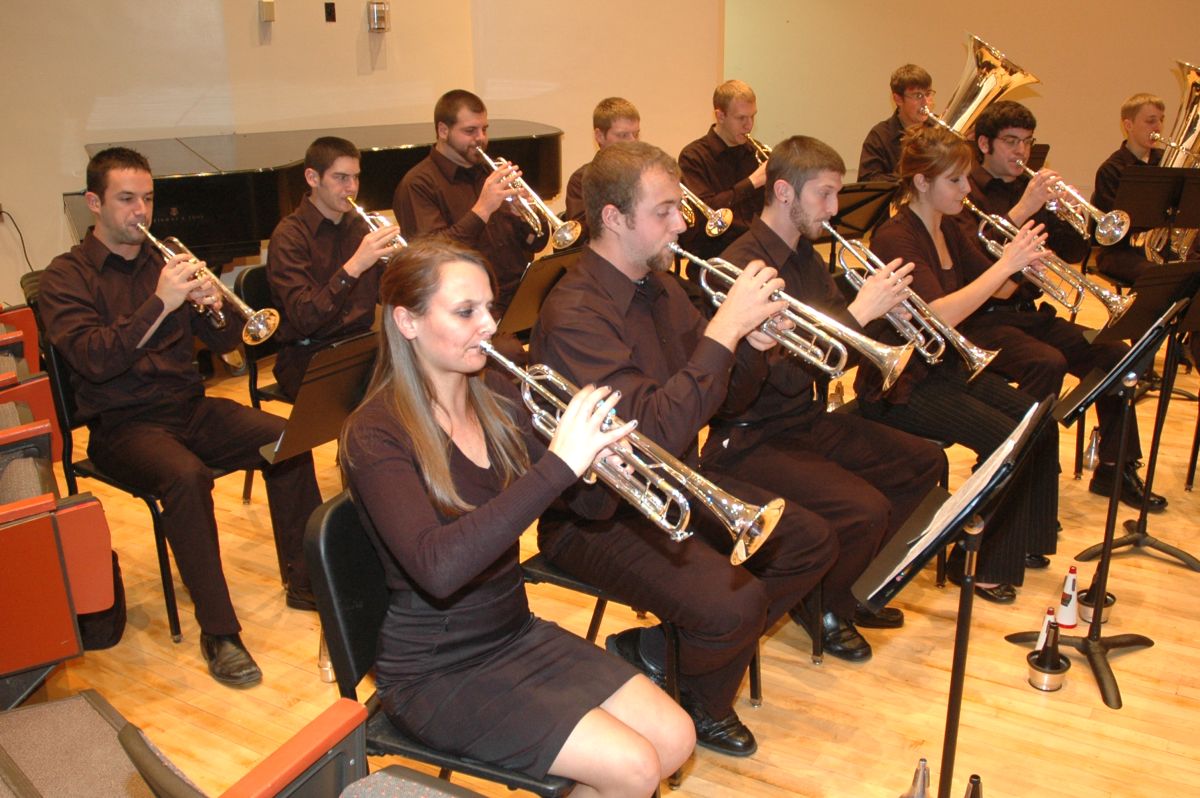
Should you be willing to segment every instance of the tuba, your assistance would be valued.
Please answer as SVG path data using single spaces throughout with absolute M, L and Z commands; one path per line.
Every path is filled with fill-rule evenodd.
M 1200 165 L 1200 67 L 1183 61 L 1178 61 L 1185 83 L 1179 111 L 1170 138 L 1164 141 L 1155 133 L 1156 140 L 1164 142 L 1166 148 L 1159 166 L 1167 167 L 1186 167 L 1195 168 Z M 1168 250 L 1172 250 L 1179 260 L 1185 259 L 1194 245 L 1198 230 L 1192 229 L 1161 227 L 1146 232 L 1143 244 L 1146 259 L 1158 263 L 1166 262 Z
M 781 517 L 785 504 L 783 499 L 777 498 L 760 507 L 751 506 L 729 494 L 643 435 L 631 431 L 625 439 L 629 446 L 616 449 L 623 465 L 614 465 L 606 459 L 599 459 L 585 480 L 593 483 L 597 476 L 669 535 L 674 542 L 689 538 L 690 505 L 685 490 L 711 510 L 735 538 L 730 560 L 733 565 L 741 565 L 766 541 Z M 521 381 L 523 401 L 531 412 L 533 426 L 548 439 L 556 432 L 559 415 L 578 391 L 577 387 L 549 367 L 539 363 L 525 370 L 496 351 L 487 340 L 479 348 Z M 605 422 L 608 428 L 625 423 L 614 416 Z
M 913 350 L 913 344 L 894 346 L 876 341 L 780 291 L 772 298 L 785 300 L 789 306 L 782 313 L 794 326 L 794 330 L 781 331 L 769 319 L 759 328 L 787 351 L 832 377 L 840 376 L 845 370 L 848 359 L 848 346 L 855 349 L 882 373 L 884 390 L 888 390 L 906 366 Z M 703 259 L 672 243 L 669 249 L 700 267 L 700 285 L 716 307 L 721 305 L 726 295 L 707 284 L 711 273 L 728 286 L 735 282 L 743 270 L 720 258 Z
M 244 343 L 248 345 L 261 344 L 272 336 L 280 323 L 280 314 L 272 308 L 255 311 L 251 308 L 203 264 L 196 257 L 179 239 L 173 236 L 160 240 L 151 233 L 147 225 L 140 222 L 136 225 L 167 260 L 181 254 L 190 257 L 189 263 L 194 265 L 193 279 L 200 279 L 211 283 L 219 290 L 223 301 L 235 309 L 240 316 L 246 320 L 241 336 Z M 227 323 L 224 313 L 214 307 L 192 303 L 193 307 L 206 318 L 215 329 L 223 329 Z
M 529 197 L 517 195 L 518 213 L 536 235 L 541 235 L 543 229 L 541 217 L 545 218 L 551 227 L 551 243 L 555 250 L 568 248 L 575 244 L 582 232 L 582 227 L 579 222 L 572 220 L 564 221 L 556 215 L 522 178 L 515 178 L 510 185 L 514 188 L 526 192 Z M 494 161 L 481 147 L 475 147 L 477 151 L 492 171 L 496 171 L 508 163 L 502 158 Z
M 923 299 L 909 288 L 906 297 L 900 304 L 901 309 L 908 315 L 907 319 L 891 310 L 884 316 L 902 338 L 909 342 L 931 366 L 939 362 L 949 340 L 967 363 L 970 380 L 978 375 L 998 354 L 998 350 L 986 350 L 973 344 L 936 314 Z M 843 248 L 837 259 L 848 282 L 858 291 L 866 280 L 861 271 L 871 275 L 887 265 L 860 241 L 844 239 L 828 221 L 821 225 Z M 849 265 L 845 259 L 846 252 L 852 254 L 861 265 L 861 269 Z M 885 381 L 884 390 L 889 386 Z
M 1073 314 L 1077 313 L 1085 296 L 1091 294 L 1105 306 L 1109 317 L 1106 326 L 1110 326 L 1122 316 L 1137 294 L 1119 295 L 1088 279 L 1048 249 L 1042 246 L 1038 260 L 1043 266 L 1042 271 L 1029 265 L 1021 271 L 1024 276 L 1051 299 Z M 967 198 L 963 198 L 963 205 L 980 219 L 977 236 L 991 255 L 998 260 L 1003 254 L 1003 245 L 985 235 L 985 228 L 990 227 L 1010 242 L 1019 232 L 1017 227 L 1005 217 L 985 212 Z
M 705 231 L 709 237 L 718 237 L 724 234 L 731 226 L 733 219 L 733 213 L 728 207 L 715 210 L 705 203 L 681 181 L 679 185 L 683 194 L 683 198 L 680 203 L 680 211 L 689 227 L 695 223 L 696 217 L 695 209 L 700 211 L 706 218 Z
M 992 103 L 1013 90 L 1022 86 L 1040 82 L 1038 78 L 1014 63 L 1006 55 L 977 36 L 968 35 L 968 58 L 958 85 L 940 116 L 934 114 L 928 106 L 923 109 L 929 119 L 967 138 L 969 133 L 980 113 Z

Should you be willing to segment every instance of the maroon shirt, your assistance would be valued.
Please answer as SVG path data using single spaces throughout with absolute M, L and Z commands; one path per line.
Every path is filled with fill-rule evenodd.
M 884 263 L 896 258 L 915 263 L 910 288 L 927 303 L 958 290 L 971 281 L 966 275 L 981 273 L 992 264 L 990 257 L 966 238 L 960 225 L 952 216 L 943 216 L 940 226 L 953 264 L 949 269 L 942 268 L 933 239 L 918 216 L 907 205 L 903 205 L 897 214 L 878 227 L 871 240 L 871 249 Z M 865 401 L 877 402 L 883 399 L 893 404 L 905 404 L 914 385 L 928 373 L 930 366 L 918 355 L 914 355 L 906 368 L 885 396 L 882 392 L 882 377 L 876 369 L 859 367 L 854 390 Z M 956 366 L 962 359 L 948 341 L 939 367 Z M 888 324 L 886 333 L 879 336 L 881 340 L 895 341 L 899 340 Z M 970 319 L 957 328 L 969 337 Z
M 204 396 L 203 382 L 194 362 L 194 334 L 216 352 L 232 350 L 240 340 L 241 325 L 237 316 L 226 307 L 227 326 L 219 332 L 186 302 L 167 315 L 143 347 L 137 346 L 165 307 L 155 293 L 164 260 L 149 242 L 144 242 L 136 258 L 130 262 L 109 250 L 90 229 L 81 243 L 53 260 L 41 278 L 39 309 L 49 340 L 63 355 L 72 369 L 78 417 L 84 421 L 110 426 L 125 419 Z
M 574 220 L 586 225 L 586 206 L 583 191 L 583 185 L 584 177 L 588 170 L 590 163 L 581 166 L 571 174 L 567 184 L 565 202 L 565 220 Z
M 755 259 L 761 259 L 778 270 L 779 275 L 785 282 L 785 293 L 861 333 L 862 328 L 847 309 L 847 303 L 831 277 L 824 261 L 815 251 L 810 241 L 802 237 L 794 250 L 759 218 L 752 222 L 749 230 L 721 254 L 723 258 L 740 267 Z M 784 429 L 805 423 L 826 410 L 817 399 L 816 386 L 829 383 L 829 376 L 779 347 L 769 352 L 770 373 L 754 403 L 732 422 L 740 425 L 751 424 L 759 425 L 779 419 L 788 419 Z M 857 353 L 850 347 L 850 365 L 858 360 Z M 710 434 L 710 442 L 722 436 Z M 772 430 L 780 430 L 778 426 L 772 425 Z
M 1008 217 L 1008 213 L 1020 200 L 1030 181 L 1029 177 L 1024 174 L 1009 182 L 993 176 L 977 163 L 969 176 L 971 191 L 969 198 L 983 211 Z M 1066 221 L 1043 205 L 1032 217 L 1035 223 L 1044 224 L 1048 236 L 1046 246 L 1067 263 L 1079 263 L 1087 254 L 1090 246 L 1089 241 L 1082 236 Z M 979 219 L 971 212 L 965 210 L 953 218 L 960 219 L 969 238 L 974 237 L 978 229 Z M 998 238 L 998 234 L 990 233 L 989 238 Z
M 896 181 L 901 151 L 901 139 L 904 133 L 904 126 L 896 109 L 890 117 L 876 124 L 869 132 L 862 145 L 857 176 L 858 182 L 881 181 Z
M 291 397 L 295 396 L 313 352 L 321 344 L 369 330 L 373 324 L 384 264 L 378 262 L 357 278 L 351 276 L 341 267 L 354 253 L 369 230 L 365 221 L 356 214 L 345 214 L 337 225 L 321 214 L 308 195 L 293 212 L 280 221 L 272 235 L 268 249 L 267 272 L 273 306 L 281 313 L 282 321 L 274 337 L 284 346 L 278 352 L 274 371 L 281 388 Z
M 1123 143 L 1098 168 L 1095 179 L 1095 188 L 1090 201 L 1103 212 L 1108 212 L 1114 209 L 1114 205 L 1122 174 L 1128 167 L 1147 165 L 1156 166 L 1160 164 L 1163 151 L 1158 149 L 1151 149 L 1148 162 L 1141 161 Z
M 733 213 L 733 221 L 729 230 L 716 239 L 708 238 L 704 231 L 704 218 L 697 209 L 697 221 L 681 238 L 681 245 L 693 253 L 705 258 L 718 254 L 728 243 L 741 235 L 748 229 L 752 219 L 761 213 L 764 200 L 764 190 L 753 186 L 748 177 L 758 168 L 756 149 L 748 142 L 735 146 L 728 146 L 716 132 L 713 124 L 705 136 L 685 146 L 679 157 L 683 183 L 705 203 L 715 210 L 728 207 Z
M 757 393 L 766 374 L 766 357 L 742 341 L 735 354 L 703 334 L 707 324 L 674 277 L 655 272 L 635 283 L 588 246 L 547 297 L 531 339 L 531 362 L 547 364 L 577 385 L 593 384 L 608 386 L 623 393 L 616 410 L 623 419 L 638 419 L 638 431 L 679 458 L 690 457 L 693 464 L 698 432 L 717 412 L 740 413 Z
M 532 256 L 544 247 L 549 237 L 548 226 L 543 218 L 543 235 L 535 236 L 529 226 L 515 214 L 504 208 L 498 209 L 486 222 L 471 210 L 490 171 L 485 163 L 466 168 L 456 165 L 434 147 L 427 158 L 408 171 L 396 189 L 393 200 L 393 208 L 402 231 L 412 237 L 443 234 L 481 252 L 491 265 L 496 282 L 495 312 L 499 315 L 510 301 Z

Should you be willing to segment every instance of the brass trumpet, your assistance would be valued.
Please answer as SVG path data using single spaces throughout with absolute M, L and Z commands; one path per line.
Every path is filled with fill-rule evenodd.
M 1085 296 L 1089 294 L 1095 297 L 1104 305 L 1109 317 L 1106 326 L 1112 325 L 1123 315 L 1137 294 L 1119 295 L 1089 280 L 1044 246 L 1039 249 L 1038 261 L 1042 264 L 1044 270 L 1038 270 L 1031 265 L 1024 268 L 1022 274 L 1049 297 L 1072 313 L 1077 313 Z M 977 233 L 978 238 L 993 257 L 999 259 L 1003 254 L 1003 245 L 985 235 L 984 230 L 989 226 L 1010 242 L 1020 231 L 1012 222 L 1002 216 L 986 213 L 967 198 L 963 198 L 963 205 L 981 220 Z
M 788 306 L 782 314 L 795 326 L 795 330 L 781 331 L 769 319 L 759 328 L 789 352 L 832 377 L 840 376 L 845 370 L 848 358 L 848 346 L 853 348 L 883 373 L 884 390 L 888 390 L 906 366 L 913 350 L 913 343 L 893 346 L 878 342 L 782 292 L 777 292 L 772 298 L 786 301 Z M 720 258 L 702 259 L 671 242 L 669 249 L 700 267 L 700 285 L 716 307 L 721 305 L 727 295 L 708 286 L 708 277 L 711 273 L 730 287 L 743 270 Z
M 511 181 L 511 186 L 528 194 L 529 200 L 519 194 L 517 198 L 518 213 L 537 235 L 541 235 L 543 228 L 539 213 L 549 222 L 551 229 L 551 242 L 554 249 L 565 249 L 575 244 L 582 232 L 582 226 L 575 220 L 564 221 L 556 215 L 522 178 L 516 178 Z M 494 161 L 481 147 L 476 147 L 477 151 L 491 169 L 496 171 L 509 163 L 502 158 Z
M 1097 242 L 1104 246 L 1110 246 L 1122 240 L 1130 229 L 1130 217 L 1126 212 L 1116 209 L 1107 213 L 1101 211 L 1085 199 L 1075 187 L 1059 179 L 1052 188 L 1056 195 L 1044 206 L 1069 223 L 1085 239 L 1089 237 L 1089 221 L 1094 220 L 1096 224 L 1094 236 Z M 1037 174 L 1018 158 L 1015 163 L 1031 178 Z
M 717 237 L 725 233 L 731 226 L 733 219 L 733 213 L 728 207 L 715 210 L 705 203 L 681 181 L 679 185 L 683 193 L 683 198 L 680 203 L 680 211 L 689 227 L 695 223 L 696 219 L 694 208 L 700 211 L 706 218 L 705 231 L 709 237 Z
M 760 164 L 765 163 L 769 158 L 772 152 L 772 148 L 747 134 L 746 138 L 755 150 L 756 161 Z
M 192 278 L 208 281 L 218 289 L 224 303 L 229 303 L 245 321 L 241 338 L 246 345 L 261 344 L 272 336 L 279 326 L 280 318 L 278 311 L 270 308 L 254 311 L 205 266 L 199 260 L 179 239 L 173 236 L 160 240 L 151 233 L 147 225 L 140 222 L 136 225 L 168 261 L 180 254 L 189 256 L 189 263 L 196 266 Z M 223 329 L 227 323 L 224 313 L 214 307 L 193 303 L 193 307 L 208 319 L 209 323 L 216 329 Z
M 930 365 L 940 362 L 948 340 L 962 356 L 968 367 L 970 380 L 978 375 L 997 355 L 999 350 L 987 350 L 973 344 L 953 327 L 945 322 L 922 298 L 909 288 L 900 306 L 908 315 L 908 319 L 890 310 L 885 317 L 902 338 L 910 342 Z M 846 240 L 827 222 L 822 222 L 822 226 L 843 248 L 837 259 L 847 279 L 856 290 L 860 290 L 866 278 L 859 271 L 872 274 L 886 267 L 885 263 L 859 240 Z M 861 265 L 861 270 L 851 266 L 844 260 L 848 251 Z
M 617 453 L 624 465 L 614 465 L 606 458 L 597 460 L 586 480 L 592 482 L 598 477 L 669 535 L 674 542 L 689 538 L 690 504 L 684 489 L 711 510 L 734 537 L 734 544 L 730 559 L 732 565 L 740 565 L 760 548 L 778 523 L 785 506 L 784 499 L 777 498 L 760 507 L 751 506 L 729 494 L 643 435 L 631 431 L 625 440 L 629 447 L 620 447 Z M 556 432 L 559 417 L 579 388 L 547 366 L 538 363 L 525 370 L 495 350 L 488 341 L 483 341 L 479 348 L 521 381 L 523 400 L 532 415 L 532 424 L 548 439 Z M 623 421 L 613 415 L 605 423 L 606 428 L 623 425 Z M 548 407 L 540 403 L 534 394 L 547 403 Z
M 355 212 L 364 220 L 371 231 L 375 231 L 386 226 L 391 226 L 390 220 L 380 214 L 367 212 L 353 197 L 346 197 L 347 200 Z M 394 249 L 401 249 L 407 247 L 407 242 L 400 233 L 397 226 L 397 232 L 393 238 L 391 244 Z M 391 254 L 381 256 L 380 261 L 386 263 L 390 260 Z

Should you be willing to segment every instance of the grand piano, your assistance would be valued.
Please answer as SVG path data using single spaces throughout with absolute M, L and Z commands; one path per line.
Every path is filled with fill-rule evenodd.
M 89 157 L 110 146 L 127 146 L 147 156 L 153 169 L 155 194 L 153 229 L 157 237 L 176 236 L 215 271 L 234 258 L 259 255 L 262 240 L 269 239 L 277 223 L 297 206 L 307 189 L 303 176 L 303 156 L 309 144 L 320 135 L 340 136 L 356 143 L 362 154 L 362 175 L 358 201 L 369 210 L 391 209 L 393 192 L 406 171 L 428 155 L 434 139 L 431 122 L 327 129 L 204 136 L 86 144 Z M 500 156 L 519 164 L 529 185 L 546 201 L 559 193 L 562 182 L 561 161 L 561 129 L 522 120 L 492 119 L 489 129 L 489 155 Z M 81 191 L 64 194 L 64 208 L 80 241 L 92 221 Z

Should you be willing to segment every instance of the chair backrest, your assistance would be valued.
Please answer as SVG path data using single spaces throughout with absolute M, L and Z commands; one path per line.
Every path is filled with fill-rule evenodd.
M 234 293 L 248 305 L 256 310 L 270 307 L 272 302 L 265 264 L 257 264 L 245 268 L 239 271 L 235 279 Z M 277 352 L 280 346 L 274 336 L 259 345 L 244 347 L 246 359 L 251 362 L 263 359 Z
M 389 605 L 389 593 L 382 564 L 346 490 L 317 509 L 310 518 L 305 537 L 305 553 L 326 641 L 341 696 L 356 699 L 356 686 L 373 666 L 377 651 L 377 638 Z

